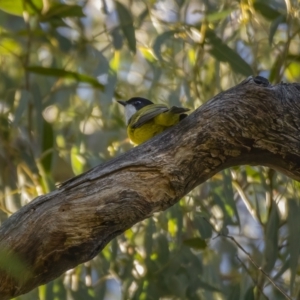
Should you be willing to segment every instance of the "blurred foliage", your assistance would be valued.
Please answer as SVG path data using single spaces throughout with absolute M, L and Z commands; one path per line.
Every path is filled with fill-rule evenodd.
M 181 105 L 194 109 L 218 93 L 236 84 L 249 75 L 255 74 L 267 77 L 272 82 L 300 80 L 299 2 L 295 0 L 220 1 L 210 0 L 123 0 L 73 0 L 0 0 L 0 222 L 37 196 L 55 190 L 55 183 L 63 181 L 115 156 L 125 152 L 132 147 L 127 139 L 122 109 L 114 100 L 138 95 L 147 97 L 157 102 Z M 242 166 L 223 171 L 193 191 L 172 208 L 138 224 L 115 239 L 95 259 L 67 272 L 59 278 L 17 299 L 107 299 L 284 299 L 289 295 L 295 299 L 300 297 L 299 239 L 300 225 L 299 183 L 264 167 Z M 7 262 L 8 258 L 4 248 L 0 253 L 1 268 L 9 268 L 16 278 L 22 270 L 22 263 L 10 256 L 11 268 Z M 266 273 L 260 272 L 259 265 Z

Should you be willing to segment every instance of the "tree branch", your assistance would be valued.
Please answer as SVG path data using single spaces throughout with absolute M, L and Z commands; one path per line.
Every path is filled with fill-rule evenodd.
M 49 282 L 67 270 L 93 258 L 113 238 L 138 222 L 149 217 L 155 212 L 167 209 L 195 187 L 225 168 L 244 164 L 268 166 L 300 181 L 300 84 L 280 84 L 273 86 L 260 77 L 246 79 L 238 85 L 218 95 L 203 105 L 176 126 L 145 143 L 112 160 L 66 182 L 57 190 L 37 198 L 10 217 L 0 228 L 0 249 L 5 249 L 9 255 L 18 257 L 25 265 L 28 271 L 20 282 L 10 273 L 0 269 L 0 299 L 7 299 L 27 292 L 39 285 Z

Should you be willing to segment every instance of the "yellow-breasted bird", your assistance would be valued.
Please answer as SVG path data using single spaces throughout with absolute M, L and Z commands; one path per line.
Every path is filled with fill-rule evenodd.
M 127 127 L 127 132 L 128 136 L 132 142 L 138 145 L 144 142 L 165 130 L 170 127 L 176 124 L 181 120 L 187 116 L 186 112 L 190 109 L 181 107 L 173 106 L 170 108 L 165 105 L 161 104 L 155 104 L 149 100 L 144 98 L 139 97 L 135 97 L 125 101 L 120 100 L 116 101 L 125 107 L 125 115 Z

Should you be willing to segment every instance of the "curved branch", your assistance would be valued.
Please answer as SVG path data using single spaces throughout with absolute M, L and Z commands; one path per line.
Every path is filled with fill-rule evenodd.
M 29 271 L 23 280 L 19 281 L 10 274 L 0 270 L 0 299 L 7 299 L 27 292 L 39 285 L 49 282 L 67 270 L 93 258 L 114 237 L 155 212 L 167 209 L 195 187 L 225 168 L 244 164 L 269 166 L 295 179 L 300 181 L 300 84 L 280 84 L 273 86 L 260 77 L 246 79 L 238 85 L 218 95 L 203 105 L 177 125 L 145 143 L 116 158 L 64 183 L 58 190 L 37 198 L 9 218 L 0 228 L 0 249 L 6 249 L 9 254 L 17 256 L 26 266 Z

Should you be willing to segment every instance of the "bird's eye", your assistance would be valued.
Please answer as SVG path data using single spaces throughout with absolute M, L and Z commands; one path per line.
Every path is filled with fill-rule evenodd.
M 141 101 L 136 101 L 135 103 L 136 105 L 140 105 L 141 103 Z

